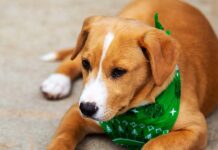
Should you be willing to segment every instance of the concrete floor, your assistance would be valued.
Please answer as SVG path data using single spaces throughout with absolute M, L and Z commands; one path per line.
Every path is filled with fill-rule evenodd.
M 93 15 L 113 15 L 120 10 L 121 7 L 126 4 L 129 0 L 68 0 L 0 0 L 0 150 L 44 150 L 46 145 L 49 141 L 55 130 L 63 114 L 78 98 L 82 87 L 81 80 L 75 81 L 72 95 L 68 98 L 62 101 L 54 102 L 46 101 L 41 95 L 39 91 L 39 84 L 57 67 L 58 63 L 47 63 L 41 62 L 38 58 L 44 53 L 66 47 L 70 47 L 75 44 L 75 40 L 80 30 L 83 19 L 88 16 Z M 218 0 L 189 0 L 189 2 L 202 10 L 209 19 L 218 34 Z M 121 149 L 112 144 L 109 139 L 101 136 L 90 136 L 77 148 L 83 150 L 98 150 L 102 149 L 106 150 Z M 208 118 L 209 128 L 209 144 L 206 150 L 218 150 L 218 110 L 212 116 Z

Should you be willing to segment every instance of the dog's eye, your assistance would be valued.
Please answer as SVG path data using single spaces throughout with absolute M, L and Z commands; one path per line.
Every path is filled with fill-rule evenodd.
M 114 79 L 122 76 L 123 75 L 127 72 L 127 70 L 120 68 L 114 68 L 111 73 L 112 78 L 114 78 Z
M 91 66 L 89 61 L 87 59 L 83 59 L 82 62 L 82 64 L 83 68 L 87 70 L 87 71 L 91 70 Z

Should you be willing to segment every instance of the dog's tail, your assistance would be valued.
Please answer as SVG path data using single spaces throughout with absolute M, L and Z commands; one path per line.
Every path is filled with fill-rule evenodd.
M 74 48 L 69 48 L 71 49 L 66 49 L 59 51 L 55 52 L 51 52 L 44 55 L 39 58 L 44 61 L 49 61 L 47 62 L 52 61 L 59 61 L 64 59 L 69 56 L 73 52 Z

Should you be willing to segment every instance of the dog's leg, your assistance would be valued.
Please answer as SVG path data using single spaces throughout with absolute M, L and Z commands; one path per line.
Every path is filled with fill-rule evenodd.
M 189 115 L 194 117 L 192 122 L 187 122 L 187 120 L 183 120 L 183 123 L 180 123 L 185 126 L 177 130 L 174 130 L 169 133 L 165 135 L 160 136 L 153 139 L 147 143 L 146 143 L 142 149 L 143 150 L 200 150 L 205 149 L 207 142 L 207 132 L 206 121 L 203 115 L 199 112 L 199 113 Z M 183 116 L 184 119 L 188 118 L 187 116 L 185 117 Z
M 103 132 L 99 125 L 93 120 L 86 118 L 84 118 L 81 114 L 77 103 L 76 105 L 72 106 L 68 112 L 65 115 L 62 121 L 57 130 L 57 131 L 50 144 L 48 145 L 47 150 L 71 150 L 75 149 L 76 145 L 88 134 L 93 133 L 101 133 Z
M 73 80 L 81 74 L 80 61 L 80 54 L 73 60 L 71 60 L 70 57 L 71 57 L 70 55 L 67 57 L 65 59 L 60 65 L 54 74 L 51 75 L 42 83 L 40 88 L 42 92 L 47 99 L 59 99 L 67 97 L 70 94 L 71 90 L 71 81 Z

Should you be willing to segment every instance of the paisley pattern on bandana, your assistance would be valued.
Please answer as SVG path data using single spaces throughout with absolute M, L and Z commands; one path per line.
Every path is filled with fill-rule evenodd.
M 171 130 L 177 119 L 179 112 L 180 105 L 181 87 L 180 74 L 179 70 L 176 70 L 175 75 L 173 79 L 166 89 L 155 99 L 155 103 L 134 108 L 130 110 L 125 113 L 115 117 L 111 120 L 104 122 L 98 122 L 103 129 L 105 133 L 111 137 L 112 141 L 119 145 L 120 145 L 132 150 L 136 150 L 141 149 L 143 145 L 151 139 L 161 135 L 167 134 Z

